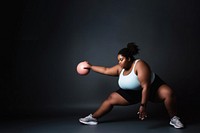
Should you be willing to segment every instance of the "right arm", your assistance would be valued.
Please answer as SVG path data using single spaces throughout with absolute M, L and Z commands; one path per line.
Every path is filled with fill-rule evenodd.
M 97 66 L 92 65 L 88 63 L 90 65 L 89 68 L 90 69 L 95 72 L 106 75 L 113 76 L 119 76 L 120 73 L 122 69 L 119 65 L 116 65 L 112 67 Z

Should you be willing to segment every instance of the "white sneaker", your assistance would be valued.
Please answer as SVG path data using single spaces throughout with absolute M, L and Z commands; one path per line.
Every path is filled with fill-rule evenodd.
M 98 124 L 97 119 L 92 117 L 92 114 L 89 115 L 84 118 L 80 118 L 79 121 L 80 123 L 90 125 L 97 125 Z
M 184 126 L 179 119 L 181 119 L 179 117 L 175 116 L 171 119 L 171 120 L 169 124 L 175 127 L 176 128 L 183 128 Z

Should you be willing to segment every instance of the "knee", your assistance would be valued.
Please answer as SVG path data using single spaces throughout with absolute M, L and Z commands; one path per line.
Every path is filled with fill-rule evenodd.
M 169 89 L 166 93 L 167 96 L 170 97 L 174 97 L 175 95 L 173 90 L 171 89 Z
M 115 94 L 114 93 L 110 94 L 110 95 L 105 102 L 110 105 L 115 105 L 116 101 L 115 103 Z
M 175 97 L 175 95 L 172 89 L 168 87 L 164 87 L 166 88 L 162 88 L 159 93 L 159 94 L 162 100 L 163 99 L 169 99 L 170 97 L 170 99 Z

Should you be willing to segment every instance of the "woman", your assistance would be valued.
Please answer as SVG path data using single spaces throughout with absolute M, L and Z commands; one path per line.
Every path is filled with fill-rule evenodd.
M 181 122 L 177 116 L 177 112 L 175 106 L 176 102 L 175 97 L 173 91 L 164 81 L 159 78 L 159 76 L 152 72 L 148 64 L 144 61 L 140 59 L 136 59 L 133 57 L 139 53 L 138 46 L 133 43 L 128 43 L 126 48 L 121 49 L 118 54 L 118 64 L 110 68 L 105 67 L 101 66 L 95 66 L 88 63 L 90 66 L 86 68 L 98 73 L 113 76 L 119 76 L 118 84 L 120 88 L 115 92 L 111 93 L 110 95 L 94 113 L 89 115 L 84 118 L 80 118 L 79 121 L 84 124 L 93 125 L 97 125 L 97 119 L 101 117 L 107 113 L 112 110 L 113 106 L 118 105 L 130 105 L 140 103 L 140 106 L 138 111 L 139 119 L 143 120 L 147 117 L 146 108 L 148 101 L 155 102 L 163 102 L 171 119 L 169 124 L 177 128 L 182 128 L 185 126 Z

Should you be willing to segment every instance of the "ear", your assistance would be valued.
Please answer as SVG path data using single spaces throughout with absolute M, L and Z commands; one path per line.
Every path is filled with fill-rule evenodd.
M 131 61 L 131 58 L 129 56 L 128 61 Z

